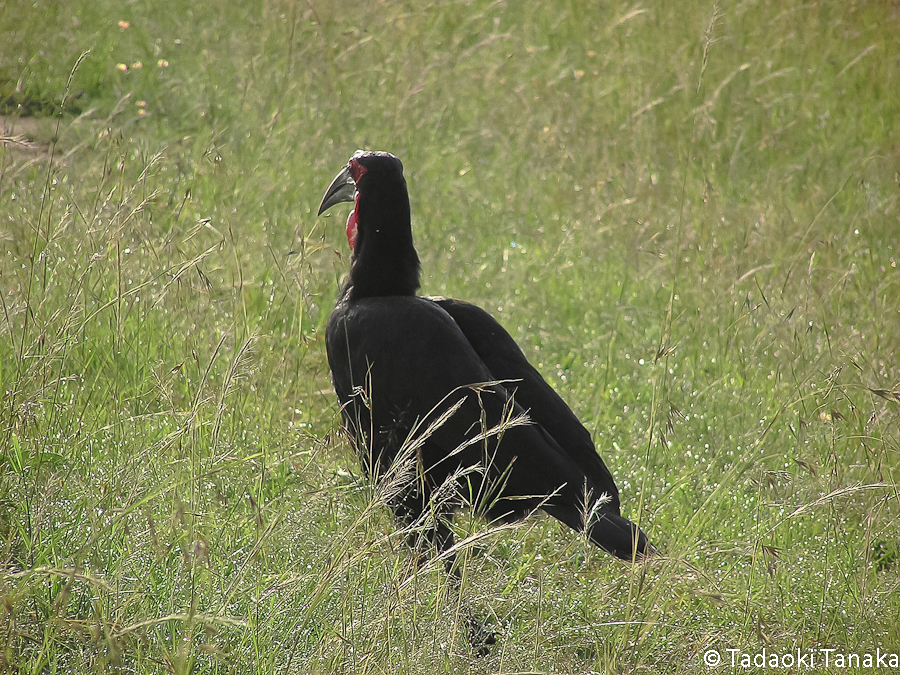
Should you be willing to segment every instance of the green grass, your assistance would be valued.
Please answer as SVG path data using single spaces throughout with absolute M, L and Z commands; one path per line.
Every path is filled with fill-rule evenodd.
M 897 2 L 596 3 L 590 2 L 318 3 L 77 2 L 0 3 L 0 86 L 6 130 L 0 150 L 0 669 L 18 673 L 150 673 L 715 672 L 701 662 L 706 649 L 783 653 L 815 649 L 900 653 L 900 431 L 900 73 Z M 331 177 L 358 147 L 393 151 L 405 163 L 425 292 L 475 300 L 496 315 L 584 421 L 619 482 L 626 515 L 640 522 L 665 556 L 629 568 L 545 516 L 497 532 L 478 519 L 460 517 L 458 536 L 476 535 L 464 549 L 462 593 L 450 589 L 438 563 L 419 568 L 339 433 L 322 340 L 325 324 L 348 262 L 342 214 L 316 220 L 314 212 Z M 499 632 L 500 645 L 485 659 L 469 653 L 459 615 L 465 603 Z

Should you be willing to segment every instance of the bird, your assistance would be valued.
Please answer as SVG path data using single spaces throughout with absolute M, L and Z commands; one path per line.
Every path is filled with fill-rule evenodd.
M 511 335 L 484 309 L 459 299 L 419 296 L 421 268 L 413 237 L 409 196 L 401 160 L 388 152 L 356 151 L 326 189 L 317 217 L 339 203 L 354 202 L 345 227 L 351 253 L 349 271 L 326 327 L 326 353 L 344 427 L 361 460 L 365 473 L 374 481 L 394 480 L 385 498 L 399 526 L 412 529 L 420 546 L 433 548 L 452 571 L 455 558 L 452 519 L 457 510 L 468 504 L 492 522 L 515 523 L 540 509 L 582 534 L 599 548 L 623 560 L 636 561 L 655 551 L 643 530 L 621 515 L 618 489 L 591 436 L 567 404 L 530 363 Z

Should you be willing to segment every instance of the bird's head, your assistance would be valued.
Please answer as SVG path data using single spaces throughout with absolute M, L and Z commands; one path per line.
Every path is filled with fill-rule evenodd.
M 336 204 L 344 202 L 354 202 L 354 209 L 350 214 L 347 221 L 346 232 L 351 251 L 355 251 L 359 230 L 359 214 L 361 201 L 368 202 L 367 196 L 388 193 L 398 190 L 406 195 L 406 188 L 401 161 L 391 153 L 358 150 L 334 179 L 325 193 L 317 214 L 320 215 Z

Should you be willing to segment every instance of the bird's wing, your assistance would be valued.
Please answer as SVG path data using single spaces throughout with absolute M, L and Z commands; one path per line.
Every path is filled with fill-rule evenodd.
M 450 298 L 437 297 L 429 299 L 450 314 L 495 380 L 511 380 L 504 385 L 513 395 L 517 403 L 528 412 L 529 417 L 544 428 L 570 457 L 609 494 L 616 512 L 619 508 L 618 492 L 611 474 L 596 450 L 590 434 L 565 402 L 528 361 L 521 349 L 505 329 L 486 311 L 470 303 Z

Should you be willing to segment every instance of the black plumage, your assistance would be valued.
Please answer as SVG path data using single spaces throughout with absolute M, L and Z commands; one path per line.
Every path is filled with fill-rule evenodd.
M 470 503 L 491 520 L 515 521 L 540 508 L 577 531 L 585 531 L 594 544 L 627 561 L 652 550 L 644 532 L 620 515 L 619 494 L 612 476 L 597 452 L 590 435 L 567 405 L 533 368 L 509 334 L 485 310 L 455 299 L 418 297 L 419 261 L 413 244 L 408 193 L 400 160 L 388 153 L 358 152 L 330 185 L 318 213 L 342 201 L 356 201 L 346 228 L 352 251 L 349 277 L 328 323 L 326 337 L 328 359 L 345 426 L 359 451 L 366 472 L 377 480 L 391 473 L 403 448 L 410 449 L 407 470 L 388 503 L 403 526 L 426 521 L 425 535 L 442 552 L 452 547 L 453 539 L 448 523 L 459 504 Z M 441 500 L 431 499 L 440 490 Z

